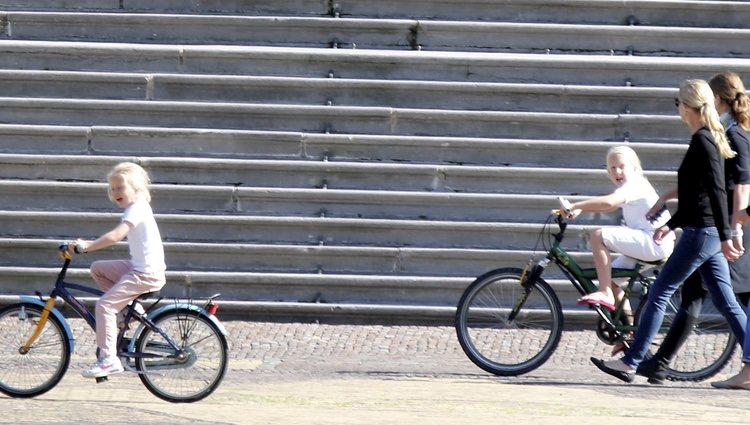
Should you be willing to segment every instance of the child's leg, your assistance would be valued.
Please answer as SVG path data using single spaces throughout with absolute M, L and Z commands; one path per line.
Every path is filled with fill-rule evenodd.
M 125 275 L 131 272 L 131 263 L 126 260 L 100 260 L 91 264 L 90 269 L 90 273 L 92 277 L 96 282 L 102 291 L 106 292 L 111 288 Z
M 602 229 L 596 229 L 591 232 L 590 238 L 594 262 L 597 273 L 598 285 L 599 290 L 602 294 L 606 295 L 608 299 L 613 299 L 613 295 L 610 286 L 612 280 L 611 277 L 611 268 L 612 261 L 610 251 L 605 245 L 602 236 Z
M 130 302 L 143 293 L 159 290 L 165 283 L 163 276 L 154 276 L 131 272 L 126 274 L 100 298 L 96 305 L 95 313 L 96 317 L 96 335 L 97 345 L 100 349 L 100 358 L 116 358 L 117 352 L 116 341 L 118 332 L 116 320 L 116 314 Z

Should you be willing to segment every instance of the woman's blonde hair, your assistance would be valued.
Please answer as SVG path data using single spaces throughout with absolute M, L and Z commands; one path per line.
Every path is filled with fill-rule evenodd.
M 147 172 L 140 166 L 131 162 L 124 162 L 116 165 L 107 175 L 107 180 L 110 181 L 113 177 L 118 176 L 122 177 L 126 183 L 133 188 L 137 195 L 148 202 L 151 202 L 150 190 L 149 192 L 150 179 Z M 110 188 L 108 188 L 109 199 L 114 203 L 113 195 Z
M 606 156 L 607 168 L 609 168 L 610 162 L 612 157 L 616 155 L 620 155 L 624 158 L 626 162 L 633 165 L 639 175 L 643 175 L 643 171 L 641 163 L 639 158 L 637 154 L 633 149 L 628 146 L 622 145 L 618 145 L 620 146 L 615 146 L 609 149 Z
M 692 79 L 684 81 L 680 86 L 679 93 L 679 100 L 686 106 L 699 112 L 703 120 L 703 124 L 709 129 L 713 136 L 714 142 L 717 147 L 721 157 L 725 159 L 734 157 L 736 154 L 731 148 L 715 107 L 714 94 L 706 80 Z

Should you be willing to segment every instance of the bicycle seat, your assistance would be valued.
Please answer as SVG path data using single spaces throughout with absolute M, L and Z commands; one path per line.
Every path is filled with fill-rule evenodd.
M 637 259 L 635 260 L 638 262 L 646 265 L 659 266 L 665 264 L 667 259 L 662 259 L 654 261 L 648 261 Z
M 152 297 L 157 296 L 160 294 L 160 290 L 156 290 L 158 291 L 153 291 L 144 293 L 140 295 L 135 299 L 137 300 L 145 300 Z

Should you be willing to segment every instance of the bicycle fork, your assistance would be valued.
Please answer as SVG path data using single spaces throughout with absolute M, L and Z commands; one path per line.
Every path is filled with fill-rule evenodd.
M 19 354 L 27 354 L 34 343 L 42 332 L 46 324 L 51 310 L 54 306 L 56 298 L 54 296 L 49 298 L 46 302 L 42 313 L 39 320 L 33 333 L 29 338 L 26 343 L 19 348 Z
M 512 322 L 519 313 L 531 293 L 533 283 L 540 277 L 547 266 L 551 261 L 549 257 L 544 257 L 535 264 L 530 260 L 523 272 L 519 281 L 520 284 L 524 290 L 519 295 L 508 317 L 508 321 Z

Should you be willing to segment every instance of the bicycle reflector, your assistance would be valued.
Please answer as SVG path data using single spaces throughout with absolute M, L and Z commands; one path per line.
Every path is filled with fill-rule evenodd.
M 207 305 L 206 309 L 209 315 L 215 315 L 215 314 L 218 309 L 218 304 L 212 302 Z

